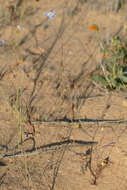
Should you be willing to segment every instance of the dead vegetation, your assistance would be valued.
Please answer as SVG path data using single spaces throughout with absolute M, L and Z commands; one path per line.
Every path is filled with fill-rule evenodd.
M 14 190 L 18 189 L 27 190 L 54 190 L 96 189 L 118 189 L 125 190 L 127 186 L 126 168 L 126 149 L 127 145 L 126 140 L 126 116 L 127 112 L 126 93 L 126 89 L 122 90 L 111 91 L 96 83 L 91 78 L 93 73 L 98 72 L 98 68 L 102 60 L 97 34 L 90 32 L 90 24 L 97 24 L 100 29 L 100 38 L 103 43 L 107 43 L 122 28 L 123 35 L 125 35 L 124 26 L 126 18 L 120 15 L 122 5 L 120 1 L 110 4 L 111 10 L 119 13 L 112 13 L 106 21 L 107 16 L 101 11 L 96 13 L 96 9 L 90 7 L 93 5 L 92 1 L 79 0 L 67 1 L 61 0 L 47 1 L 23 0 L 6 2 L 1 0 L 0 13 L 0 89 L 1 96 L 0 103 L 0 168 L 0 188 L 3 190 Z M 56 14 L 52 20 L 45 16 L 48 11 L 54 11 Z M 100 1 L 99 0 L 95 2 L 98 7 Z M 101 6 L 107 1 L 101 1 Z

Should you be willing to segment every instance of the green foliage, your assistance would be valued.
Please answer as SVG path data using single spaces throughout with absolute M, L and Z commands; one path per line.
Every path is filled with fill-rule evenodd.
M 101 75 L 97 74 L 92 76 L 92 79 L 98 82 L 101 82 L 101 84 L 108 88 L 113 89 L 118 89 L 125 88 L 127 84 L 127 42 L 125 42 L 125 40 L 120 39 L 117 35 L 111 42 L 109 46 L 105 49 L 103 49 L 104 58 L 103 62 L 101 66 L 103 71 L 103 75 Z

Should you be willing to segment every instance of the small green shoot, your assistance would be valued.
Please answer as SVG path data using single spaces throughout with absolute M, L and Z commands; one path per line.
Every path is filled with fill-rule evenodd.
M 92 79 L 98 82 L 99 82 L 107 88 L 112 89 L 119 89 L 126 88 L 127 82 L 127 42 L 124 40 L 120 39 L 120 37 L 116 36 L 111 42 L 108 48 L 102 50 L 104 57 L 103 62 L 101 66 L 103 73 L 104 74 L 94 74 L 92 77 Z

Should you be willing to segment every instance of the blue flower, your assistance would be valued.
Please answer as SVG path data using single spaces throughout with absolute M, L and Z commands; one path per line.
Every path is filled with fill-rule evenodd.
M 29 136 L 27 132 L 25 132 L 25 136 L 28 137 Z
M 48 16 L 51 21 L 53 18 L 53 16 L 57 15 L 56 14 L 55 12 L 49 11 L 49 12 L 44 15 L 47 16 Z

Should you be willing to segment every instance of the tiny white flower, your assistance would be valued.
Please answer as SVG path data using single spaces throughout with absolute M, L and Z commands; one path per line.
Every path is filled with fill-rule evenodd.
M 0 44 L 3 45 L 5 44 L 5 40 L 1 39 L 3 40 L 0 40 Z
M 22 28 L 19 24 L 16 29 L 16 32 L 17 34 L 21 32 L 20 31 L 22 30 Z
M 17 28 L 20 32 L 22 30 L 21 26 L 18 25 Z

